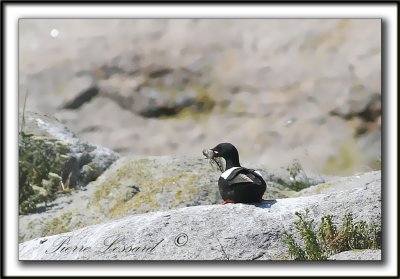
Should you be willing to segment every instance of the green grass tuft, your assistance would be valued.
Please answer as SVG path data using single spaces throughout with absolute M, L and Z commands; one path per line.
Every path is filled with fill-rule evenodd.
M 289 252 L 289 257 L 295 260 L 326 260 L 331 255 L 346 251 L 358 249 L 381 249 L 381 228 L 375 224 L 367 225 L 366 221 L 361 221 L 355 222 L 351 213 L 347 213 L 344 217 L 342 227 L 337 229 L 332 220 L 332 215 L 326 215 L 322 218 L 318 229 L 317 230 L 313 219 L 308 218 L 308 208 L 305 213 L 297 212 L 295 213 L 298 219 L 295 222 L 295 227 L 302 240 L 302 244 L 298 244 L 292 234 L 286 231 L 283 234 L 283 242 L 287 245 Z

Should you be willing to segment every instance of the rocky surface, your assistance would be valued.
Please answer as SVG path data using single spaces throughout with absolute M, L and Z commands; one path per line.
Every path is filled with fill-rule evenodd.
M 376 260 L 381 260 L 381 253 L 382 253 L 380 249 L 374 250 L 367 249 L 365 250 L 355 250 L 342 252 L 338 254 L 330 256 L 328 260 Z
M 360 174 L 360 183 L 356 186 L 325 194 L 283 199 L 271 199 L 259 204 L 238 204 L 194 206 L 143 214 L 129 214 L 123 218 L 62 234 L 33 239 L 19 244 L 19 259 L 24 260 L 278 260 L 287 259 L 287 249 L 282 241 L 282 233 L 286 230 L 290 231 L 294 229 L 295 212 L 309 208 L 310 216 L 317 221 L 326 214 L 331 214 L 341 220 L 348 211 L 353 214 L 355 221 L 362 220 L 379 223 L 381 219 L 381 183 L 378 172 Z M 332 259 L 361 259 L 355 252 L 346 252 L 332 257 Z M 377 260 L 381 250 L 362 253 L 364 260 Z M 342 179 L 337 181 L 337 186 L 347 182 Z M 347 178 L 352 181 L 354 177 Z
M 296 157 L 306 168 L 325 173 L 346 175 L 380 168 L 381 134 L 381 21 L 377 19 L 198 19 L 161 19 L 157 20 L 139 19 L 21 19 L 19 23 L 19 67 L 20 105 L 28 92 L 27 108 L 54 115 L 87 140 L 112 149 L 123 155 L 197 155 L 199 149 L 228 141 L 237 145 L 243 159 L 278 168 L 289 164 Z
M 295 196 L 308 196 L 321 194 L 325 194 L 348 190 L 358 188 L 362 185 L 366 186 L 371 183 L 381 183 L 381 171 L 375 171 L 373 172 L 369 172 L 369 175 L 360 174 L 352 175 L 354 176 L 340 178 L 315 185 L 302 190 L 292 195 Z

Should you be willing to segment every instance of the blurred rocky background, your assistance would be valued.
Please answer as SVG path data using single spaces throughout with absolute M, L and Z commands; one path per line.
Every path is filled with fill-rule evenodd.
M 377 19 L 23 19 L 19 21 L 19 102 L 21 110 L 26 99 L 26 109 L 54 116 L 80 137 L 89 142 L 106 147 L 122 155 L 177 155 L 200 156 L 203 148 L 212 147 L 221 142 L 232 142 L 239 150 L 241 161 L 273 167 L 285 167 L 296 159 L 306 168 L 327 174 L 344 175 L 380 169 L 381 145 L 381 21 Z

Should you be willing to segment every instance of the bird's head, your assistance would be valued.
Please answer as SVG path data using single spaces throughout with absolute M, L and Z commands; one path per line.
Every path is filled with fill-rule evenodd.
M 226 160 L 231 158 L 238 159 L 239 157 L 238 152 L 234 145 L 230 143 L 221 143 L 211 149 L 204 149 L 203 151 L 203 155 L 205 155 L 208 159 L 212 159 L 216 157 L 221 157 L 225 159 Z

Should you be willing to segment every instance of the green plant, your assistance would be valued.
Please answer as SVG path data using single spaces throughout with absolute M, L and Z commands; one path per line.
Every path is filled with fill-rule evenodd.
M 25 122 L 25 118 L 26 104 L 29 93 L 29 91 L 27 91 L 24 99 L 24 103 L 22 111 L 22 114 L 21 118 L 22 118 L 20 126 L 21 126 L 20 129 L 20 133 L 24 132 Z
M 54 200 L 57 192 L 60 188 L 62 183 L 63 171 L 70 157 L 66 154 L 69 150 L 67 145 L 59 141 L 40 136 L 37 136 L 20 131 L 19 136 L 19 214 L 27 214 L 34 211 L 38 203 L 45 202 L 45 206 L 50 201 Z
M 296 260 L 326 260 L 330 255 L 350 250 L 359 249 L 381 249 L 380 234 L 381 236 L 381 230 L 379 226 L 375 224 L 367 225 L 366 221 L 361 221 L 355 222 L 351 213 L 347 213 L 344 217 L 342 226 L 339 230 L 332 220 L 332 215 L 326 215 L 322 217 L 317 231 L 313 219 L 308 217 L 309 210 L 306 208 L 305 213 L 297 212 L 295 213 L 298 219 L 294 222 L 296 228 L 302 240 L 302 245 L 298 244 L 292 234 L 286 231 L 283 234 L 283 241 L 288 247 L 290 257 Z
M 362 220 L 355 223 L 351 213 L 348 213 L 344 216 L 342 228 L 338 230 L 331 220 L 333 216 L 329 215 L 322 218 L 320 228 L 318 233 L 320 238 L 324 243 L 325 245 L 329 247 L 332 253 L 339 253 L 339 252 L 357 249 L 380 249 L 380 228 L 375 224 L 367 225 L 367 223 Z

